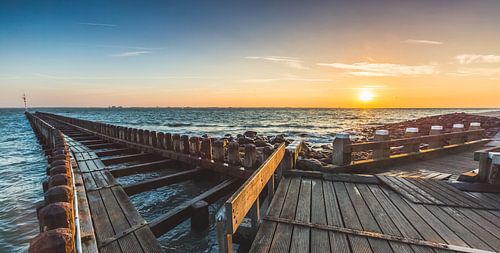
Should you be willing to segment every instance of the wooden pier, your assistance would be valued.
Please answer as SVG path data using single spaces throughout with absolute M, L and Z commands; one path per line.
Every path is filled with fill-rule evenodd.
M 76 183 L 67 187 L 74 187 L 76 194 L 67 200 L 75 200 L 80 208 L 68 210 L 66 219 L 71 221 L 41 227 L 41 234 L 34 241 L 29 252 L 129 252 L 163 252 L 156 238 L 190 218 L 192 229 L 205 229 L 208 225 L 208 206 L 231 194 L 216 216 L 220 252 L 351 252 L 500 252 L 500 188 L 498 180 L 500 157 L 497 142 L 482 138 L 482 130 L 477 128 L 425 136 L 409 136 L 399 140 L 380 139 L 370 143 L 352 144 L 344 133 L 335 138 L 333 164 L 320 171 L 304 171 L 294 168 L 304 143 L 296 141 L 287 146 L 283 143 L 274 150 L 258 149 L 252 144 L 243 145 L 222 139 L 201 138 L 118 126 L 44 113 L 26 114 L 52 160 L 63 159 L 71 164 L 66 170 Z M 191 179 L 203 180 L 208 177 L 217 178 L 218 182 L 215 186 L 168 211 L 154 220 L 145 221 L 130 201 L 129 196 Z M 117 183 L 117 177 L 162 170 L 174 171 L 166 175 L 124 185 Z M 373 150 L 374 158 L 363 161 L 352 161 L 351 154 L 365 150 Z M 49 238 L 54 242 L 40 248 L 40 238 Z M 396 145 L 404 151 L 394 155 L 388 152 Z M 457 181 L 463 172 L 474 171 L 462 177 L 468 181 Z M 63 142 L 65 157 L 57 156 Z M 58 200 L 51 200 L 46 193 L 45 206 Z M 53 184 L 48 183 L 45 189 L 48 193 Z M 55 170 L 55 163 L 49 167 L 49 172 Z

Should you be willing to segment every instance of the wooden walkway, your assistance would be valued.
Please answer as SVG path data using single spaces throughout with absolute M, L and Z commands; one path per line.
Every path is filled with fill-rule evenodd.
M 453 175 L 459 175 L 477 169 L 479 165 L 477 161 L 474 161 L 473 151 L 467 151 L 454 154 L 450 154 L 423 161 L 414 162 L 406 164 L 393 166 L 388 166 L 381 168 L 375 168 L 370 172 L 366 171 L 365 173 L 374 174 L 378 173 L 386 175 L 409 177 L 433 178 L 439 180 L 446 179 Z
M 67 136 L 67 140 L 78 166 L 79 170 L 82 174 L 92 219 L 97 241 L 99 252 L 162 252 L 162 249 L 148 225 L 135 208 L 122 187 L 115 179 L 95 152 L 71 138 Z
M 250 252 L 450 252 L 443 249 L 447 247 L 460 252 L 500 252 L 500 193 L 462 192 L 445 186 L 428 187 L 427 198 L 434 198 L 439 203 L 427 202 L 428 204 L 414 203 L 397 187 L 392 187 L 373 176 L 358 177 L 350 175 L 339 176 L 329 175 L 328 179 L 299 176 L 286 176 L 280 183 L 267 214 L 264 218 L 251 248 Z M 418 182 L 423 185 L 436 184 L 434 179 L 422 179 Z M 456 205 L 457 201 L 467 199 L 464 205 Z M 403 184 L 405 191 L 411 187 Z M 414 184 L 412 190 L 418 191 Z

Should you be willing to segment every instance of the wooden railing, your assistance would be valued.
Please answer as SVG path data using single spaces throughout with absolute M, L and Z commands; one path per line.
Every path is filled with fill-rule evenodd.
M 349 166 L 362 161 L 353 161 L 353 153 L 358 152 L 365 152 L 372 151 L 372 157 L 371 161 L 383 160 L 388 159 L 395 158 L 396 156 L 391 155 L 391 150 L 397 147 L 400 151 L 396 157 L 401 157 L 401 155 L 410 154 L 414 155 L 423 152 L 420 146 L 426 146 L 425 153 L 434 150 L 439 150 L 448 147 L 454 147 L 463 145 L 481 140 L 484 133 L 484 129 L 478 129 L 478 123 L 474 123 L 469 130 L 463 130 L 463 125 L 459 124 L 449 133 L 442 133 L 442 127 L 433 127 L 429 135 L 421 136 L 415 136 L 419 130 L 415 128 L 408 128 L 404 138 L 396 139 L 389 139 L 388 131 L 384 130 L 378 130 L 375 135 L 374 141 L 361 143 L 351 143 L 349 134 L 345 133 L 340 133 L 335 136 L 333 143 L 333 150 L 332 163 L 336 166 Z
M 275 173 L 285 155 L 285 144 L 281 144 L 267 159 L 250 177 L 225 203 L 223 209 L 217 216 L 218 235 L 220 252 L 232 252 L 233 234 L 235 234 L 243 220 L 251 209 L 251 230 L 255 233 L 261 221 L 260 214 L 261 209 L 259 196 L 266 186 L 268 190 L 268 206 L 275 190 Z
M 50 164 L 47 170 L 48 180 L 44 182 L 45 199 L 39 207 L 37 211 L 40 228 L 41 233 L 31 240 L 29 252 L 81 252 L 80 232 L 78 214 L 78 204 L 73 171 L 71 164 L 70 153 L 68 145 L 65 140 L 62 132 L 38 117 L 26 111 L 26 116 L 45 150 L 49 155 L 49 160 Z
M 500 147 L 491 147 L 484 149 L 474 152 L 474 160 L 479 162 L 479 167 L 477 177 L 478 182 L 494 184 L 500 184 Z

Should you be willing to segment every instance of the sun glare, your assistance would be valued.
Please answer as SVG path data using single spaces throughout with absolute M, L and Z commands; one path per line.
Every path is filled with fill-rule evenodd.
M 358 95 L 358 99 L 363 102 L 369 102 L 373 100 L 375 96 L 375 94 L 370 90 L 362 90 Z

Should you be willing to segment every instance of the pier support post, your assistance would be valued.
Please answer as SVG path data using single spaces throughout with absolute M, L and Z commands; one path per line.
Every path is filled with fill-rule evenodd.
M 430 127 L 429 135 L 439 135 L 443 133 L 443 126 L 438 125 L 434 125 Z M 438 139 L 433 141 L 429 141 L 428 146 L 430 148 L 436 148 L 444 146 L 443 140 L 440 138 Z
M 143 144 L 147 145 L 151 145 L 150 140 L 150 131 L 148 130 L 144 130 L 143 133 L 143 140 L 144 140 Z
M 228 146 L 228 163 L 231 165 L 239 165 L 241 164 L 239 150 L 239 144 L 236 142 L 230 142 Z
M 412 153 L 419 152 L 420 148 L 420 143 L 413 142 L 409 142 L 403 146 L 403 152 L 406 153 Z M 419 129 L 417 128 L 406 128 L 405 132 L 404 137 L 407 138 L 417 137 Z
M 189 154 L 189 136 L 187 135 L 181 135 L 181 140 L 180 142 L 181 146 L 180 148 L 182 153 L 187 154 Z
M 181 152 L 181 144 L 180 135 L 178 134 L 174 134 L 173 136 L 172 134 L 172 138 L 173 150 L 176 152 Z
M 480 134 L 476 133 L 469 133 L 467 137 L 467 141 L 473 141 L 481 139 L 482 136 Z M 477 122 L 471 122 L 468 130 L 480 130 L 481 128 L 481 123 Z
M 158 132 L 157 135 L 157 144 L 158 148 L 164 149 L 166 148 L 164 144 L 164 133 L 162 132 Z
M 212 140 L 209 138 L 203 138 L 201 144 L 201 157 L 204 159 L 212 160 Z
M 351 143 L 350 138 L 348 133 L 337 133 L 334 138 L 333 143 L 333 148 L 332 161 L 333 165 L 342 166 L 350 164 L 352 160 L 351 153 Z
M 169 150 L 173 150 L 173 143 L 172 134 L 170 133 L 165 133 L 164 140 L 164 145 L 165 149 Z
M 146 143 L 144 141 L 144 130 L 140 129 L 138 129 L 137 132 L 137 143 L 142 144 Z
M 225 152 L 224 141 L 222 140 L 217 140 L 214 142 L 213 151 L 213 157 L 214 161 L 222 163 L 224 163 L 225 157 Z
M 385 145 L 383 146 L 382 146 L 378 149 L 374 149 L 373 152 L 373 159 L 377 159 L 388 158 L 390 155 L 390 147 Z M 390 139 L 388 130 L 376 130 L 374 136 L 374 141 L 378 142 L 385 141 L 389 140 Z
M 194 137 L 196 136 L 189 138 L 189 154 L 196 157 L 200 156 L 200 142 L 199 137 Z
M 253 144 L 246 144 L 245 147 L 245 153 L 244 162 L 243 164 L 246 169 L 254 169 L 256 166 L 256 161 L 257 155 L 256 146 Z
M 138 143 L 138 129 L 134 128 L 132 129 L 131 130 L 131 139 L 130 141 L 134 143 Z
M 157 140 L 157 135 L 156 131 L 150 131 L 149 136 L 149 145 L 154 147 L 158 147 Z
M 464 136 L 459 136 L 455 137 L 451 137 L 449 141 L 449 144 L 453 145 L 456 144 L 461 144 L 465 142 L 465 140 Z M 463 132 L 464 130 L 464 125 L 462 124 L 453 124 L 453 128 L 452 128 L 451 132 L 456 133 Z
M 191 228 L 196 231 L 201 231 L 207 229 L 209 226 L 209 209 L 208 211 L 209 204 L 202 200 L 195 203 L 191 206 L 192 210 L 191 223 Z

